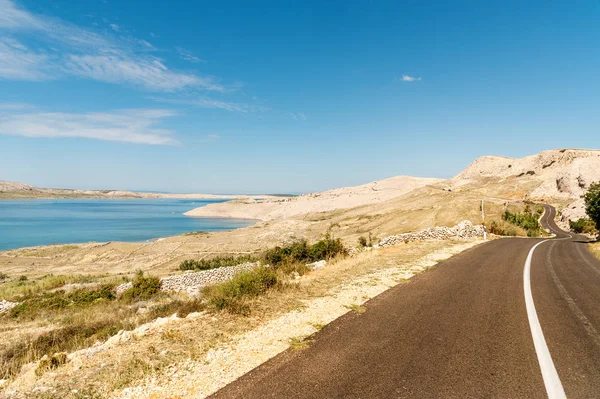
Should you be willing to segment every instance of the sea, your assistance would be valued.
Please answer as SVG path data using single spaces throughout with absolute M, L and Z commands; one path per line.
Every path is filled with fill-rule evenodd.
M 187 211 L 213 203 L 224 202 L 225 200 L 157 199 L 29 199 L 25 200 L 0 200 L 0 251 L 31 246 L 58 244 L 117 241 L 134 242 L 147 242 L 163 237 L 198 231 L 214 232 L 247 227 L 255 222 L 251 220 L 219 218 L 193 218 L 182 215 Z

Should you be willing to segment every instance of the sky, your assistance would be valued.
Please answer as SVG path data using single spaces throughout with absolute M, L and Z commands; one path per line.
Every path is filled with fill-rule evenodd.
M 42 187 L 220 193 L 299 193 L 365 183 L 397 175 L 450 178 L 481 155 L 521 157 L 552 148 L 600 148 L 600 3 L 596 1 L 431 1 L 264 1 L 0 0 L 0 180 L 20 181 Z

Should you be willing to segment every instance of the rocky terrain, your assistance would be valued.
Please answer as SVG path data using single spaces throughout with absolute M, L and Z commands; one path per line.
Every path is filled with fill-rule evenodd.
M 600 151 L 596 150 L 568 149 L 546 151 L 519 159 L 495 156 L 486 156 L 478 158 L 462 172 L 448 182 L 455 188 L 471 184 L 475 184 L 482 179 L 495 179 L 500 183 L 516 186 L 533 183 L 533 189 L 524 193 L 523 197 L 536 201 L 543 201 L 564 204 L 561 208 L 560 219 L 563 226 L 568 225 L 568 220 L 575 220 L 585 216 L 584 204 L 580 197 L 586 192 L 592 182 L 600 182 Z
M 0 271 L 15 283 L 23 275 L 31 284 L 51 275 L 100 275 L 104 279 L 132 276 L 138 269 L 161 279 L 161 288 L 182 300 L 194 296 L 203 286 L 228 279 L 238 271 L 253 267 L 252 263 L 200 272 L 180 273 L 178 267 L 182 260 L 254 254 L 299 239 L 315 242 L 328 233 L 341 238 L 347 247 L 358 247 L 359 238 L 377 243 L 372 250 L 354 249 L 346 259 L 314 263 L 309 274 L 290 280 L 295 288 L 256 299 L 257 313 L 245 318 L 217 313 L 191 313 L 189 317 L 163 317 L 133 329 L 126 329 L 90 347 L 70 353 L 67 364 L 39 377 L 35 372 L 38 366 L 33 362 L 13 381 L 4 382 L 13 392 L 32 392 L 40 387 L 72 392 L 71 381 L 75 378 L 113 393 L 114 397 L 198 397 L 200 384 L 204 396 L 288 347 L 299 334 L 309 333 L 361 304 L 362 300 L 373 296 L 422 270 L 421 264 L 433 265 L 437 262 L 427 257 L 442 249 L 457 253 L 481 242 L 484 224 L 500 221 L 503 211 L 522 212 L 527 200 L 549 203 L 563 210 L 561 218 L 578 217 L 582 209 L 579 197 L 594 181 L 600 181 L 600 151 L 563 149 L 550 151 L 518 159 L 493 156 L 480 157 L 452 180 L 424 179 L 401 176 L 368 184 L 293 197 L 242 198 L 190 211 L 189 216 L 232 217 L 260 219 L 255 225 L 233 231 L 213 233 L 200 232 L 143 243 L 110 242 L 36 247 L 0 252 Z M 153 194 L 118 191 L 91 191 L 40 189 L 23 184 L 1 182 L 0 195 L 22 193 L 24 198 L 95 196 L 132 196 L 147 197 Z M 5 328 L 2 338 L 5 346 L 19 338 L 20 334 L 41 334 L 54 327 L 32 325 Z M 385 285 L 364 280 L 377 273 L 386 277 Z M 0 311 L 16 306 L 14 302 L 0 302 Z M 181 375 L 189 375 L 190 386 L 181 383 Z M 128 378 L 116 385 L 108 383 L 124 376 Z M 149 372 L 158 364 L 162 366 L 160 373 Z M 295 324 L 301 314 L 305 321 L 302 326 Z M 273 345 L 272 351 L 264 351 L 265 345 Z M 114 392 L 116 386 L 127 388 Z

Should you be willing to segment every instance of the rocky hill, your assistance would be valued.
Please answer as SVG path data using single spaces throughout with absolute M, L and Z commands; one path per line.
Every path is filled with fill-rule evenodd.
M 458 188 L 467 185 L 475 185 L 484 180 L 494 179 L 499 183 L 505 183 L 507 192 L 514 190 L 514 187 L 527 187 L 524 197 L 533 200 L 551 202 L 555 201 L 568 202 L 561 213 L 561 218 L 563 222 L 585 216 L 581 197 L 593 182 L 600 182 L 600 150 L 564 149 L 541 152 L 537 154 L 520 158 L 512 158 L 496 156 L 486 156 L 478 158 L 462 172 L 450 181 L 451 185 Z

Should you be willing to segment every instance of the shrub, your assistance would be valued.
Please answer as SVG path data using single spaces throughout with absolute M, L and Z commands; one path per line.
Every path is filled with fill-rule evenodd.
M 541 232 L 541 227 L 538 220 L 538 216 L 530 213 L 526 213 L 516 214 L 506 210 L 502 216 L 502 219 L 508 222 L 517 226 L 521 227 L 527 231 L 528 236 L 533 237 L 539 236 Z
M 591 184 L 590 187 L 583 197 L 584 198 L 586 213 L 591 220 L 595 223 L 596 230 L 600 231 L 600 182 Z
M 245 300 L 256 297 L 264 293 L 281 283 L 274 268 L 263 267 L 259 267 L 252 270 L 239 273 L 232 279 L 223 283 L 207 287 L 203 290 L 209 304 L 220 310 L 227 310 L 232 313 L 243 314 L 248 314 L 250 309 Z
M 190 259 L 182 261 L 179 266 L 180 270 L 186 271 L 187 270 L 206 270 L 223 267 L 230 266 L 238 265 L 243 263 L 252 262 L 256 260 L 254 256 L 250 255 L 236 256 L 221 256 L 213 258 L 207 259 L 202 259 L 196 260 Z
M 360 236 L 358 239 L 359 246 L 365 248 L 363 247 L 367 247 L 367 238 L 363 236 Z
M 595 234 L 596 232 L 595 223 L 591 220 L 587 218 L 581 218 L 577 220 L 569 222 L 570 226 L 570 230 L 575 233 Z
M 146 300 L 151 298 L 160 292 L 160 280 L 158 277 L 150 276 L 144 276 L 143 272 L 139 271 L 132 283 L 132 287 L 122 293 L 121 299 L 131 302 L 138 300 Z
M 0 272 L 0 281 L 2 281 L 9 278 L 9 277 L 6 273 Z
M 266 251 L 263 256 L 265 262 L 275 267 L 287 264 L 296 263 L 310 263 L 322 260 L 329 260 L 337 255 L 347 256 L 347 251 L 340 239 L 334 239 L 327 235 L 326 237 L 312 245 L 309 245 L 306 240 L 299 240 L 287 246 L 283 247 L 278 246 Z
M 10 316 L 14 318 L 21 317 L 28 317 L 32 318 L 41 312 L 50 312 L 74 306 L 85 307 L 99 300 L 115 300 L 113 292 L 114 285 L 106 284 L 94 289 L 78 289 L 68 293 L 63 290 L 51 292 L 46 292 L 40 295 L 29 298 L 11 309 Z
M 505 236 L 516 236 L 517 232 L 515 228 L 507 227 L 502 225 L 496 221 L 492 221 L 488 228 L 488 231 L 492 234 L 500 235 Z

